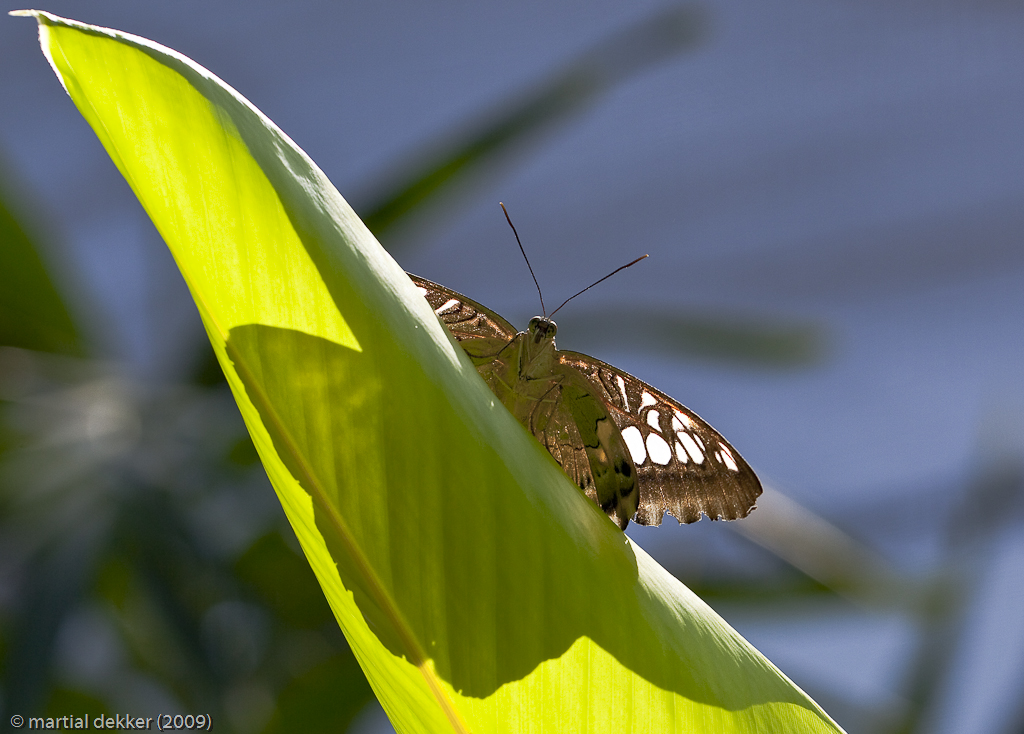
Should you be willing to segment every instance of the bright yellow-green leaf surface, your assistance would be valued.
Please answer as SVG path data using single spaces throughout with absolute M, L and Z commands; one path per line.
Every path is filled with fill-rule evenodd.
M 181 269 L 273 485 L 344 632 L 391 720 L 400 732 L 832 732 L 840 730 L 812 701 L 688 590 L 632 543 L 577 490 L 543 449 L 495 399 L 399 267 L 381 248 L 317 166 L 268 119 L 215 76 L 179 54 L 138 37 L 33 12 L 40 25 L 41 44 L 56 73 L 161 232 Z

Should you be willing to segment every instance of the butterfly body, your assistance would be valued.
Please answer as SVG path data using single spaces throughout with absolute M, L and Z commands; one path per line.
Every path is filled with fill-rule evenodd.
M 689 409 L 631 375 L 584 354 L 557 350 L 555 345 L 556 323 L 547 317 L 533 317 L 526 331 L 518 331 L 498 314 L 445 287 L 410 274 L 442 322 L 456 338 L 496 397 L 547 449 L 577 486 L 624 530 L 631 518 L 644 525 L 659 525 L 666 511 L 682 522 L 693 522 L 706 515 L 714 519 L 735 519 L 748 515 L 762 490 L 756 475 L 725 439 Z

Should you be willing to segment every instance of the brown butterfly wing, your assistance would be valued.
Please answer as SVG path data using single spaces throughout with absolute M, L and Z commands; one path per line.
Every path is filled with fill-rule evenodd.
M 410 273 L 409 277 L 420 290 L 437 315 L 459 341 L 480 339 L 503 346 L 516 336 L 517 330 L 506 320 L 494 312 L 478 303 L 450 289 Z
M 533 433 L 573 482 L 593 501 L 600 506 L 601 502 L 598 496 L 588 455 L 570 409 L 561 398 L 561 390 L 554 400 L 549 415 L 545 416 L 545 426 L 539 430 L 531 429 Z
M 639 507 L 634 521 L 644 525 L 660 525 L 666 511 L 683 523 L 695 522 L 705 515 L 712 519 L 732 520 L 746 517 L 753 508 L 762 488 L 754 472 L 738 453 L 720 434 L 693 412 L 667 395 L 625 372 L 586 355 L 572 352 L 559 352 L 563 364 L 579 372 L 588 381 L 597 397 L 604 402 L 617 425 L 632 457 L 640 483 Z
M 543 434 L 533 431 L 566 472 L 587 496 L 597 504 L 623 530 L 637 511 L 641 494 L 640 483 L 627 447 L 609 406 L 596 395 L 593 386 L 575 369 L 560 362 L 554 367 L 558 378 L 558 394 L 553 403 L 552 415 Z

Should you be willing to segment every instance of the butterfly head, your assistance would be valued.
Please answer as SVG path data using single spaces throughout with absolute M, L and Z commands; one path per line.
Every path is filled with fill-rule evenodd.
M 540 316 L 535 316 L 529 322 L 528 329 L 532 342 L 536 344 L 545 339 L 554 339 L 557 330 L 557 326 L 555 322 L 549 318 Z

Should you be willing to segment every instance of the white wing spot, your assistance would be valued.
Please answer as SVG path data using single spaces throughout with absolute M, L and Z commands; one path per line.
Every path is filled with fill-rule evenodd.
M 689 417 L 677 410 L 675 410 L 671 428 L 675 431 L 686 430 L 693 428 L 693 423 Z
M 702 450 L 706 452 L 707 450 L 705 445 L 699 434 L 694 433 L 693 436 L 695 440 L 699 445 Z
M 456 299 L 450 299 L 445 303 L 436 309 L 435 310 L 435 314 L 439 315 L 447 311 L 452 308 L 459 306 L 460 302 Z
M 622 430 L 621 434 L 630 452 L 632 458 L 635 465 L 640 466 L 646 461 L 647 455 L 642 435 L 639 429 L 634 426 L 629 426 Z
M 677 458 L 680 462 L 684 464 L 689 463 L 689 458 L 682 444 L 677 441 L 675 444 L 675 450 Z
M 659 435 L 652 433 L 647 436 L 646 443 L 647 450 L 653 462 L 662 465 L 666 465 L 671 461 L 672 451 L 667 442 Z
M 732 472 L 739 472 L 738 466 L 727 447 L 721 445 L 720 450 L 720 457 L 722 461 Z
M 616 379 L 619 390 L 623 401 L 623 406 L 628 413 L 629 409 L 628 399 L 627 395 L 624 381 L 621 375 L 616 375 Z
M 429 293 L 428 289 L 422 286 L 416 286 L 422 296 L 426 297 Z
M 656 399 L 648 392 L 644 391 L 642 395 L 641 403 L 640 408 L 641 410 L 646 407 L 656 405 L 657 403 Z
M 650 410 L 647 415 L 647 422 L 649 426 L 660 433 L 661 429 L 660 424 L 660 415 L 659 411 L 655 410 Z
M 698 464 L 702 464 L 704 461 L 704 456 L 697 444 L 689 433 L 682 432 L 677 434 L 680 441 L 693 461 Z

